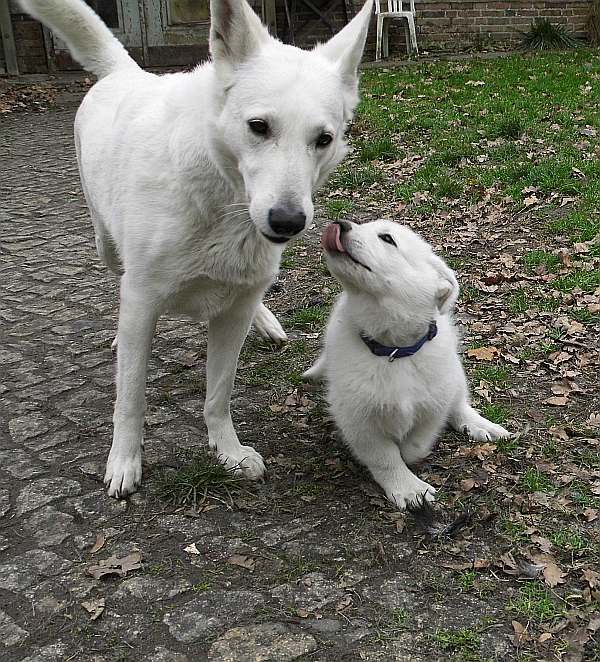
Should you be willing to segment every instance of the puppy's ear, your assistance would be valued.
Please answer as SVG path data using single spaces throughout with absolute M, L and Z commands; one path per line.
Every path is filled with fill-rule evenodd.
M 373 4 L 372 0 L 367 0 L 358 14 L 339 32 L 326 43 L 317 47 L 315 51 L 336 64 L 344 82 L 351 92 L 357 93 L 358 80 L 357 71 L 363 52 L 371 18 Z
M 252 9 L 245 0 L 210 0 L 210 6 L 211 22 L 209 43 L 211 55 L 219 73 L 226 78 L 236 67 L 254 54 L 265 43 L 271 38 L 268 32 Z
M 445 314 L 452 310 L 458 297 L 459 291 L 459 286 L 454 273 L 441 258 L 436 255 L 432 255 L 432 263 L 438 274 L 439 278 L 438 286 L 436 292 L 436 302 L 440 313 Z

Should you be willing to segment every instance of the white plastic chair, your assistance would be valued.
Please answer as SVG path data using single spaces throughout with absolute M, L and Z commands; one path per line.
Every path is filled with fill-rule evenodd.
M 377 18 L 377 27 L 376 60 L 381 60 L 382 50 L 385 58 L 389 57 L 389 40 L 388 36 L 389 26 L 390 19 L 405 19 L 405 31 L 407 50 L 409 55 L 413 54 L 418 55 L 418 49 L 416 36 L 414 0 L 386 0 L 382 3 L 381 0 L 375 0 L 375 10 Z M 381 10 L 381 4 L 386 6 L 385 12 Z

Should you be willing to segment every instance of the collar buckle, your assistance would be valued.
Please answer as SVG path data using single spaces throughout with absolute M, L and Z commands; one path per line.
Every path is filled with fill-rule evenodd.
M 392 364 L 397 357 L 396 354 L 399 352 L 400 348 L 396 347 L 390 355 L 389 354 L 388 361 Z

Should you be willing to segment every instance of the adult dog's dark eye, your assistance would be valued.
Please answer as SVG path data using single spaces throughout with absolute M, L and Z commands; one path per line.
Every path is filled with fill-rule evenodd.
M 332 142 L 333 138 L 334 137 L 330 134 L 326 133 L 322 133 L 318 138 L 316 142 L 316 146 L 319 148 L 323 148 L 328 146 Z
M 397 247 L 397 245 L 395 241 L 391 235 L 389 234 L 381 234 L 379 235 L 378 235 L 381 240 L 396 247 Z
M 268 123 L 264 120 L 260 119 L 252 119 L 248 121 L 248 125 L 250 129 L 254 134 L 259 135 L 267 135 L 269 131 L 269 127 Z

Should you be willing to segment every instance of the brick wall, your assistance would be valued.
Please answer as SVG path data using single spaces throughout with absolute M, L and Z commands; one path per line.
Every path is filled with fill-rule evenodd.
M 540 16 L 567 27 L 578 36 L 585 37 L 592 0 L 525 0 L 503 1 L 479 0 L 452 0 L 445 2 L 438 0 L 415 0 L 417 15 L 416 21 L 418 42 L 421 50 L 443 50 L 458 51 L 484 47 L 498 47 L 513 44 L 520 39 L 519 31 L 525 31 L 535 18 Z M 20 71 L 24 73 L 47 72 L 47 61 L 41 26 L 20 11 L 11 0 L 12 16 Z M 296 45 L 309 47 L 330 37 L 332 33 L 305 7 L 296 17 Z M 400 23 L 394 21 L 390 33 L 390 55 L 401 55 L 405 52 L 404 33 Z M 345 17 L 342 2 L 327 15 L 337 30 L 344 26 Z M 282 2 L 278 4 L 277 22 L 280 36 L 289 42 L 290 35 L 286 28 L 286 20 Z M 366 58 L 372 60 L 375 50 L 375 22 L 374 18 L 367 44 Z M 313 0 L 317 6 L 325 7 L 329 4 L 329 0 Z M 354 0 L 355 9 L 361 8 L 361 0 Z M 258 0 L 251 0 L 252 5 L 258 5 Z
M 417 16 L 416 21 L 418 42 L 421 49 L 465 50 L 470 47 L 490 47 L 508 44 L 513 44 L 521 39 L 520 31 L 526 31 L 536 17 L 548 18 L 551 22 L 565 26 L 578 37 L 586 38 L 586 27 L 592 2 L 588 0 L 518 0 L 504 1 L 472 0 L 453 0 L 449 2 L 442 2 L 438 0 L 416 0 L 415 5 Z M 393 31 L 393 41 L 390 47 L 390 52 L 404 52 L 403 31 L 397 27 Z M 372 41 L 375 36 L 373 30 L 370 36 Z
M 19 70 L 22 74 L 43 72 L 47 71 L 47 61 L 42 29 L 41 24 L 37 22 L 25 15 L 21 14 L 12 16 L 13 29 L 18 61 Z

